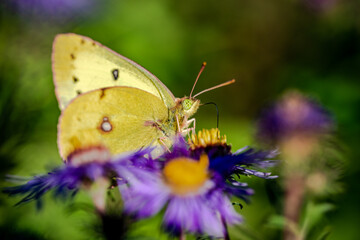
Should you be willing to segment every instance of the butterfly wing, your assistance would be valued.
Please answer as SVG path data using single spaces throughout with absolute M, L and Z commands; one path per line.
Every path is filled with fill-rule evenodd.
M 115 86 L 122 86 L 135 87 L 152 94 L 162 100 L 169 109 L 175 105 L 175 98 L 168 88 L 158 79 L 144 68 L 132 61 L 118 54 L 97 42 L 89 38 L 75 34 L 69 33 L 67 34 L 60 34 L 56 36 L 53 45 L 52 61 L 53 77 L 60 109 L 63 110 L 69 103 L 73 99 L 79 95 L 97 89 Z
M 78 149 L 83 148 L 100 145 L 104 145 L 114 154 L 138 149 L 152 144 L 159 145 L 158 138 L 164 138 L 165 145 L 170 146 L 171 142 L 169 137 L 175 134 L 176 128 L 160 127 L 162 123 L 166 123 L 168 118 L 168 108 L 159 98 L 147 92 L 136 88 L 126 87 L 110 87 L 96 90 L 83 94 L 73 100 L 63 111 L 58 123 L 58 144 L 61 157 L 65 160 L 69 154 Z

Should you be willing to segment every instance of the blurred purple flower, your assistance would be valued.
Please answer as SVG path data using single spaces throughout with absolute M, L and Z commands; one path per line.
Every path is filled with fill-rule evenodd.
M 312 135 L 310 136 L 329 133 L 334 127 L 333 119 L 329 113 L 320 105 L 316 102 L 296 92 L 290 92 L 283 97 L 283 98 L 268 109 L 264 111 L 258 122 L 258 136 L 260 140 L 269 143 L 277 143 L 285 140 L 295 135 Z
M 89 185 L 98 180 L 104 178 L 109 179 L 114 178 L 118 179 L 118 183 L 124 183 L 127 181 L 126 177 L 135 172 L 135 173 L 140 166 L 154 168 L 154 161 L 143 156 L 150 154 L 152 148 L 146 148 L 138 151 L 119 155 L 114 158 L 111 158 L 109 153 L 106 149 L 97 147 L 83 150 L 76 152 L 69 157 L 69 163 L 44 175 L 35 176 L 25 184 L 19 186 L 9 187 L 5 188 L 3 191 L 11 196 L 14 195 L 21 195 L 28 194 L 16 205 L 28 202 L 32 200 L 38 200 L 38 204 L 41 204 L 41 197 L 50 190 L 54 190 L 54 197 L 64 199 L 70 196 L 74 196 L 82 185 L 83 186 Z M 17 177 L 9 177 L 13 178 Z
M 59 22 L 65 22 L 82 16 L 89 15 L 96 9 L 97 0 L 5 0 L 9 1 L 10 5 L 23 16 L 29 19 L 42 19 Z
M 253 194 L 253 190 L 244 183 L 238 182 L 233 175 L 252 175 L 270 179 L 276 177 L 269 174 L 245 168 L 250 166 L 261 167 L 273 166 L 273 162 L 267 160 L 273 154 L 262 152 L 256 152 L 250 149 L 232 154 L 229 150 L 229 146 L 222 143 L 217 143 L 203 147 L 196 146 L 190 151 L 189 146 L 181 136 L 175 140 L 172 151 L 163 155 L 156 161 L 160 161 L 161 168 L 138 169 L 138 174 L 129 177 L 129 185 L 120 185 L 119 188 L 124 200 L 124 210 L 128 213 L 133 214 L 139 218 L 149 217 L 158 213 L 161 209 L 166 208 L 163 221 L 164 228 L 176 236 L 187 232 L 203 234 L 207 234 L 211 236 L 222 237 L 227 234 L 225 224 L 234 224 L 239 223 L 243 220 L 233 207 L 229 197 L 236 196 L 247 201 L 249 196 Z

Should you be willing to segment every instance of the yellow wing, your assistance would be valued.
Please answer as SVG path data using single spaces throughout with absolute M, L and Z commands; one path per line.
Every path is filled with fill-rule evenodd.
M 102 88 L 116 86 L 122 86 L 135 87 L 148 92 L 161 99 L 168 108 L 174 107 L 175 103 L 175 98 L 168 88 L 158 79 L 144 68 L 132 61 L 118 54 L 97 42 L 89 38 L 75 34 L 70 33 L 66 34 L 60 34 L 56 36 L 53 45 L 52 61 L 53 77 L 60 109 L 62 110 L 68 105 L 71 100 L 75 98 L 80 94 Z
M 127 151 L 135 150 L 152 144 L 159 145 L 158 138 L 163 138 L 166 145 L 171 147 L 171 140 L 169 137 L 174 135 L 176 130 L 175 128 L 164 127 L 168 121 L 168 109 L 164 103 L 157 97 L 147 92 L 136 88 L 126 87 L 112 87 L 92 91 L 81 95 L 73 100 L 62 113 L 58 126 L 58 144 L 61 156 L 65 160 L 74 150 L 93 146 L 103 145 L 109 149 L 111 153 L 115 154 Z

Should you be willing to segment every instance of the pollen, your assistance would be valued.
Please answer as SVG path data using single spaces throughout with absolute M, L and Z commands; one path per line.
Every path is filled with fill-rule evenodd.
M 163 170 L 163 174 L 166 182 L 171 188 L 173 192 L 178 195 L 185 195 L 197 193 L 205 184 L 209 177 L 208 168 L 209 164 L 209 160 L 206 154 L 201 156 L 199 161 L 184 157 L 177 158 L 172 160 L 166 164 Z
M 198 134 L 192 134 L 190 139 L 189 137 L 189 142 L 191 149 L 194 149 L 198 147 L 205 147 L 213 145 L 221 145 L 226 144 L 226 135 L 220 136 L 220 131 L 216 128 L 217 129 L 213 129 L 207 130 L 209 129 L 202 129 L 204 130 L 198 132 Z

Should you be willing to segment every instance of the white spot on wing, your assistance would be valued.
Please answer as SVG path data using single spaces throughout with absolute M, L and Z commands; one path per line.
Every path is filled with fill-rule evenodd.
M 101 125 L 101 130 L 105 132 L 110 132 L 112 130 L 112 126 L 107 117 L 104 117 L 102 122 Z

